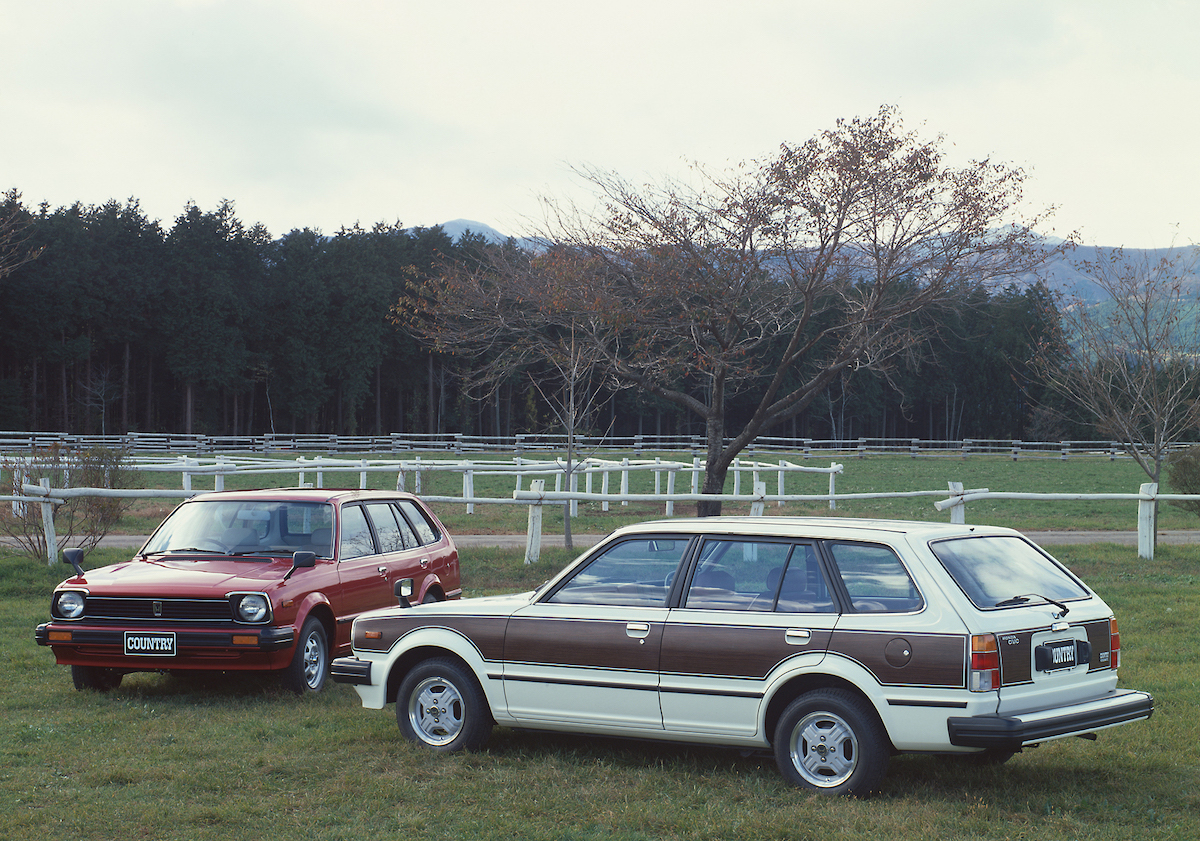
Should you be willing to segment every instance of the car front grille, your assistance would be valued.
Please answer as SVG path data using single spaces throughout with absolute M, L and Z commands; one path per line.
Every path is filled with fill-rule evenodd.
M 88 596 L 83 619 L 100 621 L 109 620 L 129 620 L 143 622 L 233 622 L 231 603 L 228 599 L 159 599 L 124 597 L 104 597 Z

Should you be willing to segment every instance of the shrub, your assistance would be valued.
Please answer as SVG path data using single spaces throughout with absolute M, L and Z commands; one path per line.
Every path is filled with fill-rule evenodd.
M 1194 445 L 1185 449 L 1173 451 L 1166 461 L 1168 480 L 1172 492 L 1186 494 L 1200 494 L 1200 445 Z M 1200 516 L 1200 500 L 1172 500 L 1171 504 Z
M 101 447 L 75 450 L 56 444 L 48 448 L 35 450 L 29 457 L 7 456 L 0 463 L 0 470 L 13 487 L 14 495 L 21 495 L 21 484 L 37 485 L 42 478 L 49 479 L 50 488 L 127 488 L 135 474 L 127 468 L 125 451 Z M 54 508 L 55 534 L 60 547 L 70 542 L 90 552 L 115 524 L 131 501 L 112 497 L 82 496 L 68 499 Z M 0 507 L 0 531 L 32 558 L 54 562 L 56 558 L 49 559 L 40 503 L 15 502 Z

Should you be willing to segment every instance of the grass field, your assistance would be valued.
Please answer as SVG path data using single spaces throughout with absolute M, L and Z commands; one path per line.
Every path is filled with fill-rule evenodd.
M 149 838 L 157 841 L 246 838 L 312 839 L 902 839 L 1200 839 L 1200 683 L 1195 658 L 1200 642 L 1200 548 L 1162 546 L 1153 565 L 1137 561 L 1133 549 L 1100 545 L 1055 547 L 1055 553 L 1102 594 L 1119 615 L 1123 647 L 1122 684 L 1154 693 L 1157 711 L 1151 720 L 1102 733 L 1097 743 L 1067 738 L 1018 755 L 1004 766 L 985 768 L 943 758 L 915 756 L 894 758 L 881 795 L 867 801 L 822 799 L 785 786 L 770 758 L 720 749 L 496 730 L 486 751 L 474 755 L 435 756 L 400 740 L 392 711 L 363 711 L 352 688 L 335 684 L 320 696 L 297 699 L 260 677 L 181 678 L 134 674 L 110 695 L 73 691 L 68 670 L 33 642 L 33 626 L 46 618 L 49 592 L 62 573 L 9 554 L 0 557 L 0 835 L 6 841 Z M 550 550 L 536 567 L 523 566 L 520 552 L 475 549 L 462 554 L 467 595 L 527 589 L 568 562 L 568 553 Z M 88 566 L 121 559 L 119 550 L 104 550 L 88 559 Z

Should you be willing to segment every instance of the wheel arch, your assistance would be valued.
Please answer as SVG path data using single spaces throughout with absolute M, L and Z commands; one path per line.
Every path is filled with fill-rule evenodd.
M 863 691 L 857 684 L 845 677 L 825 672 L 808 672 L 795 675 L 786 680 L 776 689 L 767 702 L 764 718 L 764 734 L 768 741 L 773 741 L 776 726 L 785 709 L 798 697 L 814 690 L 823 689 L 838 689 L 850 692 L 862 699 L 867 707 L 875 717 L 888 739 L 888 748 L 891 753 L 897 752 L 885 723 L 869 693 Z
M 391 664 L 387 675 L 385 703 L 394 703 L 401 684 L 412 669 L 422 662 L 432 659 L 448 659 L 460 666 L 477 681 L 489 703 L 489 709 L 493 706 L 486 681 L 480 679 L 479 671 L 468 659 L 452 649 L 435 643 L 426 643 L 405 650 Z

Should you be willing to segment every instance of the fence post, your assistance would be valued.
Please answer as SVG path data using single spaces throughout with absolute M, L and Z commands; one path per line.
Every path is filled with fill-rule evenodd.
M 693 468 L 691 476 L 691 494 L 696 495 L 699 491 L 700 459 L 698 456 L 693 456 Z
M 622 459 L 623 470 L 621 476 L 621 487 L 620 492 L 623 497 L 627 497 L 629 493 L 629 459 L 627 457 Z M 622 499 L 621 506 L 627 506 L 629 504 L 627 499 Z
M 676 469 L 673 468 L 668 470 L 667 479 L 667 492 L 668 498 L 665 508 L 665 516 L 669 518 L 674 516 L 674 501 L 671 497 L 675 495 L 675 487 Z
M 764 515 L 765 506 L 766 482 L 756 481 L 753 484 L 753 491 L 756 498 L 751 505 L 751 516 L 760 517 Z
M 468 469 L 463 471 L 462 484 L 462 491 L 464 499 L 470 500 L 474 498 L 473 479 L 473 471 Z M 466 514 L 474 514 L 474 504 L 471 500 L 466 503 Z
M 1138 517 L 1138 550 L 1139 558 L 1152 561 L 1154 559 L 1155 539 L 1154 529 L 1155 519 L 1154 514 L 1158 489 L 1158 483 L 1145 483 L 1140 486 L 1140 492 L 1144 498 L 1139 500 Z
M 398 492 L 405 492 L 406 488 L 406 475 L 403 466 L 403 462 L 401 462 L 401 466 L 397 473 L 396 490 Z
M 50 478 L 41 478 L 40 484 L 47 492 L 44 500 L 41 504 L 41 511 L 48 558 L 48 565 L 54 565 L 58 563 L 58 549 L 54 518 L 54 506 L 49 495 L 50 487 Z
M 602 472 L 601 491 L 602 495 L 607 496 L 609 492 L 610 471 L 606 469 Z M 604 499 L 602 503 L 602 511 L 607 512 L 610 508 L 610 504 L 608 499 Z
M 578 489 L 578 471 L 573 467 L 569 476 L 568 485 L 568 489 L 571 494 L 577 493 Z M 578 518 L 579 514 L 579 500 L 574 498 L 570 500 L 569 509 L 569 514 L 571 518 Z
M 831 470 L 829 477 L 829 492 L 830 496 L 829 503 L 829 510 L 836 510 L 836 501 L 835 497 L 836 491 L 836 473 Z M 831 468 L 836 466 L 836 463 L 831 462 Z
M 951 518 L 950 522 L 953 524 L 965 524 L 965 505 L 961 499 L 964 489 L 963 483 L 959 482 L 948 482 L 949 490 L 951 497 L 958 496 L 959 500 L 950 508 Z
M 536 563 L 540 558 L 542 535 L 543 503 L 541 499 L 537 499 L 530 504 L 528 513 L 527 542 L 524 562 L 527 566 Z M 545 479 L 536 479 L 530 481 L 530 491 L 539 494 L 544 493 Z
M 741 479 L 740 458 L 735 458 L 733 461 L 732 469 L 734 476 L 733 494 L 736 496 L 740 495 Z
M 781 459 L 779 462 L 780 469 L 778 472 L 778 495 L 782 497 L 785 495 L 785 472 L 784 468 L 787 466 L 787 462 Z M 777 507 L 783 507 L 785 502 L 781 499 L 777 503 Z

